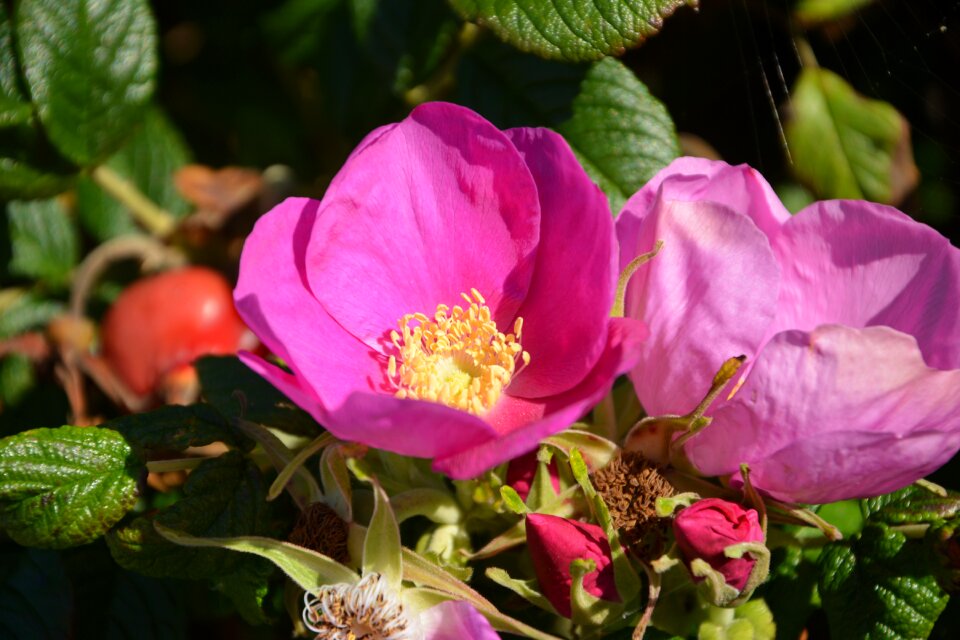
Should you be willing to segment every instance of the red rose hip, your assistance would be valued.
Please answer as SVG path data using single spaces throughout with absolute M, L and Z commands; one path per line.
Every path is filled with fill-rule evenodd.
M 119 379 L 132 391 L 141 396 L 155 392 L 162 377 L 178 367 L 191 363 L 201 355 L 235 353 L 251 336 L 234 308 L 231 286 L 220 273 L 201 267 L 187 267 L 144 278 L 124 290 L 108 311 L 102 325 L 102 353 Z

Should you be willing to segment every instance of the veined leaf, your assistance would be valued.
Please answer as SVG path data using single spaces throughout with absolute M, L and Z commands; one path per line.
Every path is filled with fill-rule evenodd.
M 8 205 L 8 218 L 13 251 L 13 258 L 10 264 L 10 270 L 17 274 L 42 280 L 54 287 L 62 287 L 68 283 L 71 271 L 78 259 L 79 240 L 75 226 L 57 199 L 25 202 L 13 202 Z

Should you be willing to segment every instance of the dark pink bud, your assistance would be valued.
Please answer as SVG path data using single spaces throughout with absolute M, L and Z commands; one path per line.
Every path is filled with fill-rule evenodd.
M 510 461 L 507 470 L 506 483 L 513 488 L 524 501 L 527 499 L 538 467 L 537 451 L 533 451 Z M 548 467 L 551 482 L 555 491 L 559 493 L 560 487 L 557 467 L 555 461 L 551 461 Z
M 528 545 L 541 591 L 561 615 L 572 617 L 570 592 L 572 580 L 570 565 L 576 559 L 589 559 L 595 562 L 596 570 L 587 574 L 583 580 L 584 591 L 596 597 L 615 602 L 621 602 L 616 586 L 609 543 L 602 529 L 595 525 L 542 514 L 528 514 L 526 520 L 526 532 Z
M 681 510 L 674 519 L 673 528 L 677 544 L 688 567 L 693 560 L 700 558 L 725 577 L 727 584 L 740 591 L 745 587 L 756 560 L 748 555 L 741 558 L 727 558 L 723 551 L 729 546 L 747 542 L 764 542 L 764 536 L 757 511 L 744 508 L 732 502 L 720 499 L 711 498 L 698 501 L 692 505 Z

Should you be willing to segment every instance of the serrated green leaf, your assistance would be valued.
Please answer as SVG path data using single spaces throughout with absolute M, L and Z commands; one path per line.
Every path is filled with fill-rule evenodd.
M 71 589 L 58 553 L 6 545 L 0 549 L 0 637 L 14 639 L 47 640 L 60 640 L 70 636 L 70 615 Z
M 826 547 L 820 557 L 820 592 L 833 637 L 853 640 L 870 638 L 901 639 L 928 638 L 937 619 L 947 604 L 948 597 L 938 585 L 933 574 L 929 551 L 921 540 L 909 540 L 901 533 L 884 525 L 871 524 L 866 527 L 858 538 L 849 543 L 834 543 Z
M 13 25 L 5 4 L 0 4 L 0 129 L 11 126 L 28 123 L 32 116 L 32 109 L 28 99 L 24 95 L 20 84 L 19 73 L 16 60 L 13 36 Z
M 457 101 L 475 109 L 500 127 L 523 126 L 549 126 L 564 136 L 588 174 L 606 193 L 615 216 L 626 200 L 680 153 L 674 125 L 666 109 L 631 71 L 618 61 L 609 59 L 590 65 L 565 65 L 541 60 L 510 51 L 501 46 L 483 46 L 463 57 Z
M 156 28 L 147 2 L 143 0 L 23 0 L 18 3 L 15 20 L 17 37 L 25 79 L 41 121 L 52 143 L 67 157 L 82 166 L 93 166 L 117 149 L 143 115 L 143 111 L 152 94 L 157 63 L 156 48 Z
M 786 125 L 785 132 L 796 176 L 822 198 L 866 199 L 882 203 L 897 204 L 916 184 L 920 177 L 912 156 L 908 123 L 891 104 L 862 97 L 841 77 L 825 69 L 808 67 L 802 72 L 795 85 L 791 100 L 791 115 Z
M 618 214 L 624 202 L 660 170 L 680 154 L 674 125 L 666 109 L 631 71 L 616 60 L 608 59 L 595 64 L 587 74 L 573 103 L 573 117 L 556 128 L 569 143 L 587 172 L 607 194 L 614 215 Z
M 839 19 L 849 15 L 874 1 L 872 0 L 800 0 L 794 8 L 794 13 L 798 20 L 805 24 L 815 24 Z
M 144 467 L 120 434 L 108 429 L 65 426 L 57 429 L 38 429 L 24 432 L 0 441 L 0 524 L 15 541 L 22 545 L 49 548 L 63 548 L 87 543 L 99 537 L 120 520 L 135 504 L 139 494 L 136 483 Z
M 659 31 L 665 18 L 685 4 L 696 5 L 696 0 L 546 0 L 450 0 L 454 8 L 466 19 L 491 29 L 502 39 L 521 50 L 534 53 L 547 58 L 570 61 L 596 60 L 609 55 L 620 55 Z
M 42 298 L 32 293 L 20 290 L 6 290 L 2 300 L 0 300 L 0 340 L 44 325 L 54 317 L 64 312 L 66 308 L 62 302 Z
M 13 255 L 9 268 L 12 273 L 42 280 L 52 287 L 62 287 L 68 284 L 71 271 L 78 261 L 79 241 L 75 226 L 57 199 L 27 202 L 20 201 L 9 203 L 7 209 Z
M 193 405 L 167 405 L 150 412 L 130 415 L 117 418 L 101 425 L 116 430 L 135 447 L 146 450 L 166 450 L 179 451 L 220 441 L 232 446 L 247 449 L 252 448 L 253 443 L 238 431 L 230 427 L 219 413 L 211 405 L 201 404 Z
M 320 428 L 312 417 L 293 403 L 265 380 L 233 356 L 207 356 L 197 360 L 195 364 L 201 384 L 203 398 L 229 419 L 242 416 L 246 420 L 298 435 L 316 436 Z
M 123 567 L 149 576 L 194 579 L 223 576 L 240 569 L 245 558 L 224 550 L 183 548 L 167 541 L 155 531 L 154 522 L 176 531 L 203 538 L 229 537 L 241 535 L 269 534 L 271 527 L 264 483 L 258 467 L 237 452 L 229 452 L 217 458 L 205 461 L 191 473 L 183 489 L 183 495 L 179 501 L 152 517 L 141 517 L 110 532 L 106 539 L 115 560 Z
M 143 124 L 124 146 L 106 161 L 106 165 L 119 175 L 132 182 L 145 196 L 175 217 L 181 217 L 190 211 L 190 206 L 180 195 L 174 185 L 173 173 L 190 162 L 190 154 L 180 135 L 159 109 L 151 108 L 146 112 Z M 90 178 L 82 178 L 77 185 L 77 209 L 80 222 L 97 240 L 104 241 L 116 236 L 139 232 L 139 228 L 133 221 L 124 205 L 108 194 Z
M 948 491 L 945 497 L 918 485 L 910 485 L 896 492 L 860 501 L 864 517 L 873 522 L 879 522 L 892 525 L 905 524 L 931 523 L 955 517 L 960 513 L 960 492 Z

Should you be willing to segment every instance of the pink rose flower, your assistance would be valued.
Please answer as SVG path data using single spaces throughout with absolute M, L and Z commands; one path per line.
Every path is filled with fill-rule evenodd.
M 711 409 L 713 423 L 684 446 L 689 460 L 705 475 L 734 474 L 742 463 L 750 464 L 752 483 L 768 495 L 787 501 L 818 503 L 883 494 L 909 484 L 943 465 L 960 447 L 960 254 L 939 234 L 893 208 L 860 201 L 817 202 L 791 217 L 759 173 L 747 167 L 684 157 L 675 161 L 628 201 L 617 223 L 622 265 L 663 239 L 663 251 L 635 275 L 627 290 L 626 315 L 647 323 L 651 336 L 642 346 L 641 361 L 630 375 L 648 415 L 685 414 L 698 404 L 724 359 L 745 353 L 748 364 Z
M 353 152 L 320 201 L 290 198 L 263 216 L 244 245 L 235 297 L 240 314 L 268 348 L 292 369 L 292 375 L 248 353 L 243 360 L 340 438 L 407 455 L 434 459 L 433 468 L 456 478 L 468 478 L 535 448 L 539 440 L 574 423 L 608 392 L 615 377 L 633 366 L 643 329 L 636 321 L 609 318 L 617 274 L 614 228 L 604 195 L 588 178 L 562 137 L 544 128 L 501 131 L 466 108 L 434 102 L 417 108 L 404 121 L 374 130 Z
M 571 595 L 572 576 L 570 570 L 571 562 L 578 559 L 593 560 L 597 568 L 583 577 L 583 589 L 593 596 L 613 602 L 621 601 L 615 582 L 614 569 L 608 540 L 600 526 L 549 515 L 532 513 L 526 516 L 526 534 L 529 551 L 540 588 L 543 594 L 560 614 L 568 618 L 572 616 Z
M 691 562 L 699 557 L 724 576 L 727 584 L 739 591 L 744 589 L 756 562 L 748 553 L 740 558 L 725 557 L 724 550 L 730 546 L 747 542 L 765 542 L 757 511 L 721 499 L 711 498 L 698 501 L 678 512 L 673 521 L 674 535 L 685 564 L 689 567 Z

